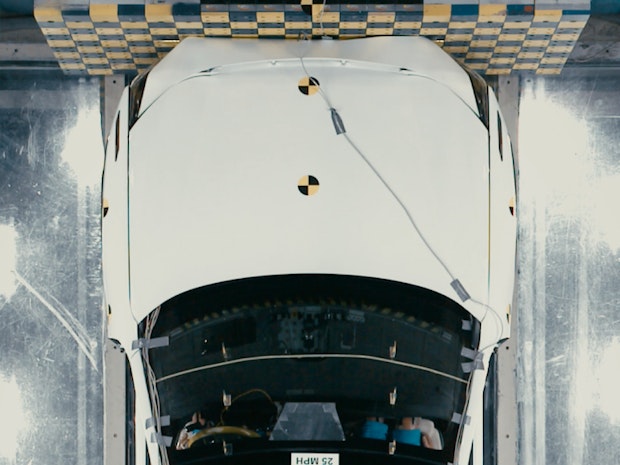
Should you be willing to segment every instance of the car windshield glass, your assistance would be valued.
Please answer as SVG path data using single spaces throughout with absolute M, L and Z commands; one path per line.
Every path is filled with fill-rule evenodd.
M 408 285 L 374 279 L 337 276 L 306 275 L 248 279 L 205 287 L 175 297 L 160 307 L 151 338 L 168 337 L 168 345 L 151 349 L 149 355 L 159 397 L 161 414 L 172 418 L 166 434 L 173 437 L 173 450 L 207 448 L 226 439 L 229 443 L 254 441 L 266 447 L 279 441 L 340 441 L 343 448 L 352 442 L 377 444 L 381 441 L 402 443 L 413 455 L 426 448 L 448 458 L 453 456 L 459 425 L 452 422 L 453 414 L 463 412 L 469 378 L 461 349 L 476 347 L 478 323 L 458 304 L 433 292 Z

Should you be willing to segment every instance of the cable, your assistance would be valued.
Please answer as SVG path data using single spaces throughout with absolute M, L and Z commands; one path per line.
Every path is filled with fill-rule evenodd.
M 336 111 L 332 104 L 327 95 L 323 90 L 321 86 L 319 84 L 318 89 L 318 93 L 319 93 L 331 112 L 336 112 Z M 312 77 L 307 70 L 306 66 L 305 65 L 303 56 L 300 56 L 299 59 L 304 73 L 308 79 L 313 79 Z
M 502 322 L 500 318 L 494 310 L 488 305 L 480 302 L 476 300 L 472 299 L 472 302 L 480 305 L 486 308 L 485 314 L 481 320 L 481 324 L 485 320 L 489 312 L 495 317 L 495 321 L 499 323 L 498 339 L 503 336 L 503 332 L 501 330 L 502 326 Z M 467 383 L 467 388 L 465 396 L 464 408 L 463 412 L 467 411 L 471 397 L 471 383 L 469 380 Z M 466 424 L 466 419 L 463 414 L 457 433 L 458 443 L 460 443 L 463 432 L 464 427 Z M 497 342 L 486 345 L 486 346 L 478 350 L 479 353 L 486 351 L 489 347 L 497 346 Z M 470 381 L 475 372 L 475 370 L 471 372 Z
M 406 215 L 410 223 L 427 249 L 446 272 L 451 280 L 450 285 L 461 299 L 464 303 L 468 300 L 485 308 L 485 314 L 481 320 L 483 322 L 489 311 L 494 315 L 496 324 L 499 320 L 497 332 L 499 340 L 503 334 L 503 326 L 500 318 L 490 306 L 472 298 L 458 278 L 452 272 L 446 263 L 439 255 L 426 238 L 414 220 L 413 216 L 404 203 L 381 174 L 365 155 L 361 149 L 354 142 L 346 131 L 342 118 L 332 104 L 324 90 L 320 85 L 318 91 L 327 106 L 329 110 L 336 134 L 344 137 L 348 143 L 366 164 L 380 181 L 399 205 Z M 312 79 L 305 65 L 303 56 L 299 57 L 303 71 L 308 79 Z
M 145 366 L 147 378 L 147 385 L 152 409 L 152 413 L 155 425 L 156 434 L 162 436 L 162 428 L 160 412 L 160 401 L 157 386 L 157 380 L 151 365 L 148 353 L 149 348 L 148 341 L 150 340 L 152 333 L 160 312 L 161 308 L 157 307 L 152 313 L 148 315 L 145 321 L 145 327 L 144 336 L 145 342 L 141 350 Z M 162 465 L 169 465 L 169 460 L 166 447 L 161 441 L 158 441 Z
M 197 367 L 166 375 L 156 380 L 157 384 L 172 379 L 201 371 L 215 369 L 227 366 L 258 361 L 275 360 L 283 360 L 326 359 L 339 359 L 367 360 L 404 367 L 432 374 L 455 381 L 462 384 L 468 383 L 460 377 L 424 366 L 376 356 L 359 354 L 345 354 L 321 353 L 319 354 L 272 355 L 266 355 L 246 357 Z
M 498 333 L 497 339 L 500 340 L 503 336 L 503 322 L 500 317 L 495 311 L 492 307 L 477 300 L 471 299 L 473 303 L 481 306 L 485 309 L 485 313 L 480 322 L 483 323 L 489 313 L 494 317 L 494 322 L 496 323 L 497 335 Z M 489 348 L 497 345 L 497 343 L 491 343 L 478 350 L 478 352 L 483 352 Z
M 275 404 L 271 397 L 265 390 L 258 388 L 254 388 L 246 391 L 234 397 L 230 402 L 230 406 L 226 406 L 221 410 L 220 417 L 220 422 L 217 426 L 221 426 L 225 425 L 224 419 L 224 415 L 232 405 L 236 401 L 241 398 L 247 395 L 254 393 L 259 393 L 264 395 L 272 405 L 276 405 Z
M 444 261 L 433 248 L 425 237 L 420 229 L 417 225 L 413 217 L 403 202 L 398 195 L 364 154 L 361 149 L 357 146 L 347 133 L 342 119 L 338 112 L 334 107 L 323 89 L 319 85 L 319 93 L 328 107 L 330 111 L 335 130 L 337 135 L 343 135 L 349 144 L 354 150 L 358 154 L 397 202 L 406 215 L 410 223 L 426 247 L 445 270 L 453 282 L 458 281 L 453 274 Z M 303 57 L 300 57 L 300 62 L 305 75 L 310 79 L 311 77 L 306 68 Z
M 404 211 L 412 226 L 426 247 L 454 282 L 456 279 L 452 272 L 441 258 L 429 243 L 419 228 L 408 209 L 406 207 L 400 198 L 358 147 L 346 132 L 343 135 L 349 144 L 358 154 L 373 172 Z
M 451 286 L 463 302 L 470 300 L 474 304 L 478 305 L 484 308 L 485 312 L 480 321 L 483 323 L 490 311 L 496 324 L 496 332 L 498 341 L 503 335 L 503 323 L 498 315 L 489 305 L 471 297 L 458 278 L 457 279 L 445 262 L 434 249 L 428 241 L 420 229 L 404 203 L 396 193 L 351 138 L 347 132 L 342 119 L 338 112 L 334 107 L 324 90 L 319 86 L 319 93 L 328 107 L 330 112 L 335 131 L 337 135 L 343 135 L 349 144 L 368 166 L 396 201 L 405 213 L 410 223 L 425 246 L 443 268 L 449 276 L 451 280 Z M 300 57 L 301 66 L 307 77 L 311 77 L 304 63 L 303 57 Z M 482 352 L 498 344 L 494 342 L 477 351 Z
M 322 6 L 321 9 L 319 16 L 320 30 L 320 35 L 323 37 L 325 37 L 324 27 L 323 20 L 324 13 L 327 0 L 323 0 Z

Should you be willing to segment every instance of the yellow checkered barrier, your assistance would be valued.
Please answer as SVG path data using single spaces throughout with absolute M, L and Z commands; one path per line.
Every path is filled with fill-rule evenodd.
M 526 71 L 541 74 L 559 74 L 589 17 L 589 1 L 560 10 L 554 2 L 547 8 L 537 0 L 529 0 L 531 4 L 491 4 L 473 3 L 469 4 L 429 3 L 419 0 L 373 4 L 371 0 L 341 3 L 319 0 L 281 0 L 276 3 L 213 1 L 202 0 L 198 3 L 136 4 L 118 4 L 95 2 L 75 4 L 48 0 L 36 0 L 35 17 L 62 69 L 69 74 L 98 74 L 135 73 L 153 64 L 185 37 L 233 37 L 280 38 L 319 37 L 325 35 L 340 39 L 382 35 L 422 35 L 434 40 L 456 59 L 483 74 L 509 74 L 515 71 Z

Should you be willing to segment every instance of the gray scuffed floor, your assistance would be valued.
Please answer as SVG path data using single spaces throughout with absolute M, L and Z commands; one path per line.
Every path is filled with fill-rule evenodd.
M 520 228 L 520 260 L 517 356 L 517 391 L 520 431 L 518 445 L 519 463 L 531 465 L 560 464 L 620 464 L 620 288 L 620 217 L 618 207 L 620 196 L 620 84 L 617 71 L 566 70 L 561 77 L 523 80 L 520 105 L 519 134 L 521 207 L 519 212 Z
M 518 306 L 513 316 L 518 329 L 510 345 L 516 359 L 517 463 L 525 465 L 570 464 L 620 464 L 620 254 L 620 214 L 620 83 L 616 72 L 566 70 L 562 76 L 550 78 L 524 77 L 520 79 L 519 157 L 520 231 Z M 0 293 L 0 407 L 3 419 L 0 428 L 0 465 L 103 464 L 103 340 L 102 289 L 100 279 L 99 194 L 103 147 L 100 125 L 100 80 L 71 78 L 53 74 L 6 74 L 0 74 Z
M 0 299 L 0 399 L 2 422 L 0 429 L 0 464 L 102 464 L 103 403 L 102 398 L 102 327 L 99 246 L 99 205 L 100 173 L 103 153 L 99 112 L 99 81 L 70 79 L 52 73 L 35 76 L 11 74 L 0 78 L 0 286 L 3 295 Z

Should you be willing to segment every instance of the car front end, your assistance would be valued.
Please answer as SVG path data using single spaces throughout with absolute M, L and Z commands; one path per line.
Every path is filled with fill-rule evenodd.
M 256 460 L 301 465 L 329 465 L 382 462 L 386 455 L 404 463 L 467 463 L 482 428 L 482 401 L 489 360 L 497 345 L 509 335 L 514 276 L 516 231 L 514 169 L 509 138 L 494 93 L 425 38 L 386 37 L 345 41 L 266 41 L 187 39 L 125 91 L 107 149 L 104 181 L 103 258 L 109 337 L 118 341 L 127 353 L 135 388 L 136 463 L 178 463 L 249 463 Z

